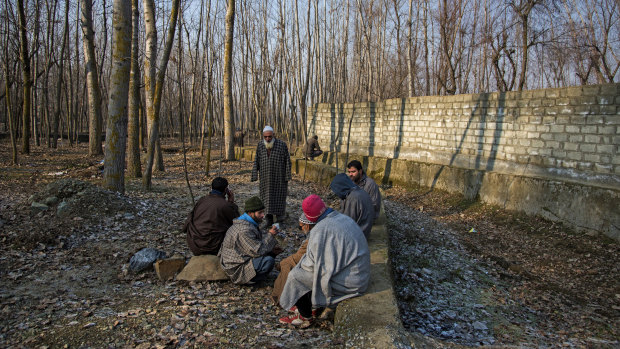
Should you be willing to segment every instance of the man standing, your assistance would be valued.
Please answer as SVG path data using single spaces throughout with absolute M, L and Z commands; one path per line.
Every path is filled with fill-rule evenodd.
M 368 238 L 371 230 L 374 219 L 374 208 L 370 197 L 364 190 L 360 188 L 344 173 L 340 173 L 333 179 L 330 185 L 331 190 L 341 199 L 341 212 L 350 217 L 359 225 L 363 232 L 365 237 Z
M 183 231 L 187 233 L 187 242 L 190 249 L 194 255 L 217 255 L 227 230 L 233 223 L 233 219 L 239 216 L 238 206 L 234 203 L 234 194 L 228 187 L 228 182 L 225 178 L 217 177 L 211 183 L 212 191 L 198 201 L 190 213 L 185 223 Z
M 375 215 L 374 219 L 376 220 L 380 214 L 381 204 L 381 195 L 378 186 L 375 181 L 371 178 L 367 176 L 363 170 L 361 162 L 357 160 L 354 160 L 348 163 L 347 168 L 348 175 L 354 183 L 367 192 L 372 200 L 374 208 Z
M 370 257 L 368 245 L 359 226 L 349 217 L 327 207 L 318 195 L 311 195 L 302 201 L 302 209 L 308 220 L 316 223 L 308 237 L 307 250 L 297 265 L 290 271 L 279 300 L 281 306 L 285 309 L 290 309 L 295 305 L 298 313 L 279 319 L 280 322 L 302 327 L 308 327 L 312 321 L 312 308 L 333 307 L 340 301 L 360 295 L 367 290 L 370 274 Z
M 282 221 L 285 217 L 286 209 L 286 202 L 288 183 L 291 179 L 291 166 L 290 155 L 286 144 L 282 141 L 274 137 L 274 129 L 270 126 L 266 126 L 263 130 L 263 139 L 257 146 L 255 160 L 251 176 L 251 181 L 255 181 L 260 178 L 260 197 L 266 208 L 266 227 L 273 225 L 275 215 L 278 221 Z
M 310 160 L 314 160 L 314 157 L 320 156 L 323 152 L 320 148 L 318 141 L 318 137 L 319 136 L 315 135 L 307 140 L 305 149 L 304 153 L 304 157 Z
M 274 237 L 278 231 L 272 226 L 268 233 L 262 233 L 258 227 L 264 217 L 264 206 L 259 197 L 255 196 L 247 200 L 244 207 L 245 213 L 233 221 L 233 225 L 227 231 L 219 253 L 220 263 L 224 271 L 234 283 L 239 284 L 253 283 L 265 279 L 274 266 L 275 261 L 274 257 L 282 251 Z

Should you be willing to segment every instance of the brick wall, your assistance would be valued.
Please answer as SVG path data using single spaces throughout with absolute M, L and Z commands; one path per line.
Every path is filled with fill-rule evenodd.
M 620 83 L 555 89 L 448 96 L 431 96 L 389 100 L 373 103 L 339 104 L 317 104 L 308 111 L 308 135 L 317 134 L 321 147 L 326 150 L 378 157 L 411 160 L 431 164 L 452 166 L 460 168 L 566 181 L 620 190 Z

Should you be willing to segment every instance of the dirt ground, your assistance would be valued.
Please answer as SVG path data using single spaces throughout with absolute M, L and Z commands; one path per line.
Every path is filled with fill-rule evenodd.
M 19 155 L 20 166 L 10 165 L 10 150 L 7 138 L 0 140 L 0 314 L 0 347 L 269 347 L 339 347 L 347 345 L 331 332 L 331 323 L 323 322 L 302 331 L 278 323 L 277 319 L 287 313 L 270 303 L 271 282 L 249 287 L 239 287 L 227 282 L 188 283 L 158 280 L 153 271 L 137 274 L 127 271 L 129 258 L 143 247 L 154 247 L 173 255 L 192 256 L 179 229 L 192 205 L 183 170 L 183 156 L 179 142 L 163 141 L 166 171 L 154 173 L 152 192 L 141 191 L 141 179 L 127 179 L 125 196 L 101 190 L 100 158 L 88 158 L 86 143 L 73 147 L 64 144 L 57 150 L 33 146 L 31 156 Z M 406 329 L 458 344 L 590 347 L 618 347 L 620 335 L 620 244 L 605 238 L 575 233 L 559 224 L 517 214 L 441 192 L 407 191 L 397 188 L 385 188 L 387 224 L 392 231 L 395 289 Z M 239 203 L 259 192 L 255 183 L 249 183 L 251 162 L 220 162 L 218 150 L 212 156 L 210 177 L 206 177 L 199 152 L 193 148 L 187 155 L 189 179 L 195 199 L 207 193 L 211 179 L 218 175 L 228 178 Z M 334 203 L 327 189 L 294 178 L 289 187 L 288 214 L 281 238 L 286 256 L 294 251 L 303 239 L 295 227 L 303 197 L 315 192 Z M 484 294 L 485 299 L 462 298 L 462 309 L 445 299 L 455 299 L 453 290 L 442 286 L 471 284 L 463 294 Z M 47 202 L 47 208 L 33 206 L 31 202 Z M 458 259 L 463 261 L 461 266 L 444 264 Z M 447 251 L 440 264 L 438 249 Z M 458 310 L 456 315 L 445 310 L 451 307 Z M 403 253 L 420 258 L 404 259 Z M 446 316 L 434 314 L 440 308 Z

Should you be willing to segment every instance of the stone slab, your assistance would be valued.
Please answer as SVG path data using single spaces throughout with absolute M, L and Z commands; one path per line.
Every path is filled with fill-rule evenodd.
M 208 281 L 227 280 L 229 279 L 220 266 L 219 257 L 212 255 L 203 255 L 199 256 L 193 256 L 183 270 L 176 277 L 177 280 L 192 281 Z
M 163 281 L 169 280 L 174 278 L 176 274 L 182 271 L 185 266 L 185 257 L 174 257 L 167 259 L 160 260 L 156 261 L 154 265 L 155 271 L 159 279 Z

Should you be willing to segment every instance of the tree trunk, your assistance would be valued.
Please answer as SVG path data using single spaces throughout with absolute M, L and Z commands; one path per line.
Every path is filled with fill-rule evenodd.
M 12 163 L 16 165 L 18 164 L 18 160 L 16 138 L 13 119 L 12 115 L 12 111 L 9 76 L 9 55 L 8 44 L 10 37 L 9 29 L 8 10 L 8 0 L 5 0 L 5 6 L 7 6 L 5 28 L 5 39 L 6 39 L 4 47 L 4 62 L 5 84 L 5 101 L 7 113 L 7 124 L 8 122 L 10 136 L 12 153 Z
M 139 0 L 132 0 L 132 33 L 131 56 L 131 68 L 129 88 L 128 115 L 128 126 L 127 175 L 134 178 L 141 177 L 142 173 L 140 158 L 140 143 L 139 139 L 140 135 L 140 69 L 138 61 L 139 39 Z
M 227 0 L 226 23 L 225 55 L 224 60 L 224 76 L 223 81 L 224 97 L 224 117 L 225 159 L 228 160 L 234 160 L 234 142 L 233 144 L 234 128 L 233 101 L 232 90 L 232 64 L 233 42 L 233 37 L 235 13 L 235 0 Z
M 32 84 L 31 77 L 29 53 L 27 38 L 26 22 L 24 6 L 23 0 L 17 0 L 19 20 L 19 31 L 20 53 L 20 57 L 22 64 L 23 94 L 22 117 L 23 121 L 22 130 L 22 154 L 30 154 L 30 112 L 31 90 Z
M 171 49 L 174 41 L 174 36 L 178 14 L 179 4 L 179 0 L 174 0 L 173 3 L 170 16 L 170 21 L 167 34 L 166 44 L 158 72 L 151 106 L 149 109 L 147 105 L 147 117 L 150 121 L 149 130 L 147 156 L 145 172 L 143 178 L 143 189 L 147 190 L 151 190 L 152 172 L 155 155 L 156 144 L 159 139 L 159 133 L 158 129 L 159 125 L 159 111 L 161 104 L 161 98 L 164 80 Z M 156 30 L 154 16 L 146 20 L 147 10 L 153 11 L 153 4 L 152 0 L 144 0 L 145 8 L 145 20 L 147 28 L 147 48 L 149 45 L 149 35 L 153 35 Z M 147 3 L 150 3 L 150 9 L 147 9 Z M 155 42 L 150 42 L 156 46 L 156 35 Z M 146 69 L 146 59 L 145 61 L 145 71 Z M 151 88 L 154 82 L 151 82 Z M 161 155 L 161 149 L 158 153 Z M 154 63 L 154 59 L 150 62 Z
M 101 111 L 101 91 L 100 91 L 95 50 L 93 25 L 92 16 L 92 0 L 81 0 L 82 16 L 81 27 L 82 25 L 86 80 L 88 93 L 89 137 L 89 155 L 94 156 L 103 154 L 101 138 L 102 138 L 101 131 L 102 118 Z
M 53 148 L 57 148 L 57 141 L 58 137 L 62 137 L 62 135 L 59 131 L 60 115 L 62 108 L 61 104 L 62 90 L 64 67 L 64 60 L 65 50 L 67 45 L 68 31 L 69 30 L 68 23 L 68 16 L 69 6 L 67 1 L 65 8 L 65 24 L 63 32 L 63 37 L 61 47 L 60 58 L 57 63 L 58 67 L 58 75 L 56 85 L 56 103 L 54 111 L 53 120 L 52 133 L 53 131 L 52 146 Z
M 113 25 L 113 46 L 112 65 L 106 134 L 105 162 L 103 182 L 106 189 L 124 193 L 124 178 L 127 125 L 127 112 L 129 85 L 130 69 L 131 61 L 126 58 L 131 56 L 131 30 L 132 26 L 131 15 L 131 2 L 123 0 L 114 0 Z

